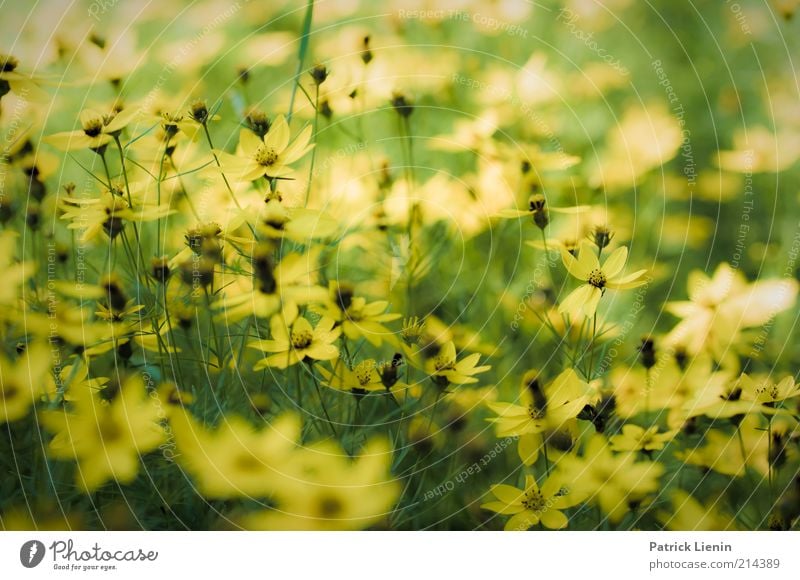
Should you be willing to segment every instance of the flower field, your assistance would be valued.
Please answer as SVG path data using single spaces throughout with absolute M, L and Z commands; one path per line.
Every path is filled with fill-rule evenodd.
M 795 0 L 683 3 L 618 0 L 391 0 L 382 4 L 355 0 L 48 1 L 4 5 L 0 55 L 0 530 L 797 530 L 800 525 L 800 343 L 797 302 L 800 249 L 800 91 L 792 59 L 799 46 Z

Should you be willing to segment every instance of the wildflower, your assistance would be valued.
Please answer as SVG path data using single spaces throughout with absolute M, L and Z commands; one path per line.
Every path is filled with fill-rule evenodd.
M 338 222 L 328 214 L 322 211 L 305 208 L 288 208 L 277 199 L 273 198 L 266 201 L 263 208 L 259 213 L 257 225 L 259 233 L 268 238 L 279 239 L 285 238 L 302 243 L 308 243 L 312 240 L 332 237 L 339 227 Z
M 400 318 L 402 314 L 385 312 L 389 305 L 388 301 L 379 301 L 369 302 L 363 297 L 353 295 L 352 289 L 341 283 L 330 282 L 329 290 L 332 299 L 323 307 L 312 307 L 312 311 L 334 320 L 340 326 L 345 337 L 351 340 L 357 340 L 363 337 L 374 346 L 380 346 L 386 337 L 393 339 L 392 332 L 383 324 Z
M 246 529 L 273 530 L 355 530 L 367 528 L 388 516 L 400 492 L 400 485 L 390 474 L 392 455 L 388 442 L 380 439 L 371 439 L 356 458 L 352 458 L 333 442 L 321 442 L 309 447 L 298 450 L 293 459 L 298 468 L 290 489 L 275 495 L 276 508 L 246 514 L 240 522 Z
M 566 369 L 546 387 L 542 387 L 535 371 L 528 372 L 523 379 L 522 404 L 497 402 L 486 404 L 498 416 L 488 420 L 495 425 L 497 437 L 520 436 L 535 433 L 541 433 L 548 429 L 559 429 L 570 419 L 575 419 L 589 401 L 589 385 L 579 378 L 573 369 Z
M 744 476 L 749 468 L 765 476 L 769 470 L 769 459 L 768 455 L 770 443 L 767 429 L 758 415 L 747 415 L 740 422 L 736 432 L 728 434 L 718 429 L 709 429 L 704 434 L 702 447 L 680 449 L 675 452 L 675 457 L 686 464 L 712 470 L 720 474 L 738 477 Z
M 648 452 L 660 450 L 674 437 L 677 431 L 672 431 L 661 433 L 658 432 L 658 426 L 653 426 L 646 429 L 634 424 L 624 424 L 620 434 L 613 435 L 609 440 L 612 451 L 622 452 L 627 451 L 631 452 L 640 451 Z
M 418 344 L 425 330 L 425 321 L 415 317 L 409 318 L 404 318 L 402 323 L 401 336 L 404 342 L 409 346 Z
M 491 493 L 498 499 L 482 505 L 482 508 L 504 515 L 511 515 L 505 525 L 505 531 L 524 531 L 539 523 L 550 529 L 561 529 L 568 526 L 568 518 L 562 511 L 574 506 L 582 501 L 581 497 L 563 484 L 562 480 L 555 475 L 551 475 L 540 488 L 533 475 L 526 475 L 524 490 L 505 484 L 496 484 L 491 487 Z
M 615 523 L 620 521 L 628 511 L 630 506 L 637 505 L 659 489 L 659 479 L 664 470 L 663 465 L 655 462 L 635 462 L 635 455 L 628 453 L 614 454 L 604 436 L 595 433 L 587 444 L 582 457 L 571 455 L 562 456 L 557 468 L 566 481 L 572 482 L 572 488 L 576 493 L 583 494 L 588 501 L 599 506 L 611 522 Z
M 105 400 L 96 392 L 86 388 L 70 389 L 70 403 L 66 409 L 42 412 L 42 420 L 47 429 L 56 434 L 48 446 L 49 455 L 56 459 L 75 459 L 79 462 L 76 474 L 76 483 L 84 492 L 92 492 L 111 479 L 123 484 L 132 483 L 139 470 L 139 459 L 141 455 L 157 448 L 165 438 L 165 433 L 160 423 L 162 410 L 146 392 L 142 376 L 130 376 L 112 401 Z
M 333 372 L 322 366 L 318 366 L 324 384 L 334 389 L 357 394 L 365 394 L 369 392 L 378 392 L 386 390 L 374 359 L 367 359 L 359 363 L 351 369 L 343 360 L 339 359 L 333 366 Z
M 646 283 L 642 278 L 647 270 L 640 270 L 627 275 L 622 275 L 628 254 L 627 248 L 623 247 L 617 248 L 605 261 L 602 268 L 596 254 L 588 243 L 582 242 L 576 258 L 564 249 L 561 250 L 562 259 L 569 273 L 580 280 L 585 282 L 571 293 L 561 304 L 558 309 L 560 313 L 566 313 L 575 319 L 583 315 L 590 318 L 595 314 L 599 302 L 606 289 L 625 289 L 637 287 Z
M 176 212 L 167 205 L 157 205 L 146 201 L 140 196 L 132 194 L 133 207 L 124 196 L 105 189 L 97 199 L 62 198 L 62 219 L 72 221 L 67 227 L 71 229 L 78 229 L 83 231 L 80 239 L 84 242 L 92 240 L 102 233 L 106 234 L 109 238 L 114 239 L 122 232 L 128 222 L 143 223 L 157 220 Z
M 43 138 L 44 142 L 65 151 L 70 151 L 84 149 L 90 149 L 94 151 L 100 151 L 106 146 L 128 125 L 134 120 L 138 113 L 136 108 L 128 108 L 118 112 L 112 110 L 109 114 L 103 114 L 91 109 L 86 109 L 80 113 L 81 130 L 57 133 Z
M 448 341 L 441 349 L 439 353 L 426 363 L 426 371 L 437 385 L 445 388 L 451 384 L 459 385 L 464 384 L 477 383 L 478 379 L 473 376 L 490 370 L 492 366 L 476 366 L 480 357 L 480 353 L 474 353 L 461 360 L 457 360 L 456 350 L 452 341 Z
M 219 150 L 215 151 L 219 159 L 222 171 L 240 181 L 254 181 L 262 177 L 269 179 L 287 177 L 293 173 L 290 164 L 298 160 L 314 147 L 310 142 L 313 128 L 307 126 L 290 144 L 290 134 L 288 124 L 283 116 L 279 116 L 275 121 L 265 136 L 261 137 L 246 129 L 241 129 L 239 145 L 241 156 L 235 155 Z
M 53 381 L 50 374 L 51 364 L 51 356 L 50 349 L 42 342 L 38 341 L 26 346 L 24 353 L 14 363 L 0 353 L 0 423 L 6 423 L 18 420 L 27 415 L 31 407 L 46 393 L 52 391 Z
M 750 284 L 741 272 L 722 262 L 711 277 L 699 270 L 692 271 L 688 278 L 689 300 L 667 303 L 665 309 L 681 320 L 666 337 L 666 343 L 684 346 L 688 354 L 694 355 L 706 351 L 725 367 L 732 368 L 737 366 L 736 353 L 744 344 L 743 330 L 764 325 L 775 315 L 794 306 L 798 291 L 798 281 L 789 278 L 761 280 Z
M 272 339 L 266 340 L 251 341 L 248 346 L 271 354 L 260 361 L 253 367 L 255 371 L 261 370 L 267 367 L 285 368 L 306 360 L 331 360 L 339 357 L 339 350 L 333 343 L 341 333 L 341 329 L 334 327 L 334 321 L 329 318 L 323 318 L 313 328 L 308 320 L 302 317 L 298 317 L 292 321 L 285 321 L 282 316 L 273 316 L 270 323 Z
M 737 384 L 741 389 L 741 399 L 754 401 L 767 406 L 774 406 L 778 403 L 795 398 L 800 397 L 800 385 L 796 384 L 792 376 L 787 376 L 777 383 L 773 382 L 770 377 L 756 376 L 752 377 L 746 374 L 742 374 Z
M 737 530 L 736 519 L 729 515 L 721 512 L 718 507 L 720 502 L 716 500 L 704 505 L 685 491 L 676 489 L 669 494 L 672 510 L 659 510 L 656 515 L 659 520 L 663 522 L 667 529 L 674 531 L 683 531 L 687 530 L 700 531 L 718 531 Z
M 260 318 L 268 318 L 283 309 L 285 318 L 293 319 L 298 305 L 313 302 L 323 302 L 328 297 L 325 289 L 315 284 L 318 250 L 313 250 L 306 254 L 291 253 L 286 255 L 277 266 L 273 264 L 273 250 L 269 244 L 258 244 L 253 250 L 252 258 L 253 274 L 250 284 L 239 276 L 231 283 L 223 277 L 223 282 L 227 284 L 225 295 L 215 304 L 224 310 L 216 317 L 232 323 L 250 315 Z
M 216 429 L 208 429 L 186 412 L 176 412 L 170 418 L 170 424 L 175 437 L 178 463 L 193 479 L 203 495 L 210 498 L 227 499 L 239 497 L 250 498 L 266 498 L 291 485 L 291 475 L 287 471 L 291 466 L 296 443 L 300 438 L 301 423 L 297 415 L 285 414 L 275 419 L 265 428 L 258 430 L 241 418 L 234 416 L 225 417 Z
M 31 75 L 23 74 L 18 70 L 19 64 L 18 59 L 13 56 L 6 54 L 0 54 L 0 99 L 10 92 L 31 100 L 44 101 L 48 98 L 46 93 L 39 88 L 35 78 Z

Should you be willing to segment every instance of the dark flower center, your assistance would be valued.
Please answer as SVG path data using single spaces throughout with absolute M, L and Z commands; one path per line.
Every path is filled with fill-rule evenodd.
M 588 277 L 587 282 L 591 285 L 597 288 L 602 289 L 606 286 L 607 280 L 606 275 L 599 269 L 595 269 L 590 272 Z

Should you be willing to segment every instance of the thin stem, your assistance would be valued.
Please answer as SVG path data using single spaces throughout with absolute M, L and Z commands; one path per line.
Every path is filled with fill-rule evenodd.
M 316 91 L 315 91 L 314 114 L 314 120 L 313 131 L 314 141 L 317 146 L 314 147 L 311 152 L 311 157 L 309 171 L 309 175 L 306 186 L 304 206 L 308 205 L 312 179 L 314 174 L 314 169 L 316 154 L 318 146 L 318 134 L 319 112 L 319 83 L 315 83 Z
M 298 85 L 300 76 L 303 70 L 305 58 L 309 46 L 311 31 L 311 27 L 313 16 L 314 0 L 309 0 L 307 5 L 306 12 L 304 17 L 302 35 L 298 55 L 298 62 L 294 78 L 287 117 L 287 123 L 291 123 L 296 95 Z

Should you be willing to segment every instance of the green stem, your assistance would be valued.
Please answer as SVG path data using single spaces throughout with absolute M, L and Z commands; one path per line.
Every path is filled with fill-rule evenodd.
M 305 58 L 310 43 L 311 27 L 313 16 L 314 0 L 309 0 L 307 5 L 306 12 L 304 17 L 302 33 L 300 45 L 298 52 L 298 61 L 290 98 L 289 108 L 287 116 L 287 123 L 291 123 L 296 95 L 298 85 L 300 76 L 303 70 Z

